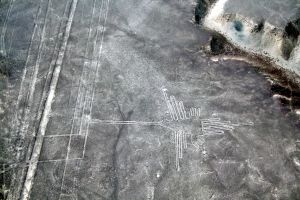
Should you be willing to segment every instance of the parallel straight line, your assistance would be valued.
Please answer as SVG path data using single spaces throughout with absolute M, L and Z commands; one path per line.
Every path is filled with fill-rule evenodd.
M 79 0 L 73 0 L 70 9 L 70 11 L 64 34 L 63 40 L 60 49 L 52 77 L 50 85 L 49 93 L 46 101 L 45 108 L 43 112 L 37 135 L 37 137 L 32 154 L 31 160 L 30 161 L 30 165 L 28 169 L 27 174 L 25 181 L 24 186 L 20 200 L 27 200 L 30 198 L 30 194 L 32 187 L 40 155 L 44 137 L 46 129 L 50 116 L 52 103 L 54 99 L 55 95 L 56 88 L 61 70 L 62 64 L 67 46 L 70 34 L 72 24 L 78 1 Z
M 5 19 L 2 29 L 1 37 L 0 42 L 1 42 L 0 45 L 0 53 L 2 53 L 5 57 L 6 55 L 5 43 L 4 39 L 5 41 L 5 37 L 7 30 L 7 23 L 9 18 L 11 14 L 11 9 L 12 11 L 13 4 L 15 0 L 10 0 L 9 6 Z
M 108 6 L 109 2 L 107 2 L 106 5 L 106 12 L 104 12 L 104 23 L 102 27 L 101 28 L 102 37 L 100 43 L 100 48 L 97 56 L 96 71 L 96 77 L 97 75 L 97 70 L 102 49 L 103 38 L 105 25 L 106 25 L 106 21 L 108 9 Z M 83 110 L 80 122 L 80 130 L 79 134 L 81 133 L 83 117 L 84 116 L 84 112 L 86 104 L 86 101 L 87 97 L 85 97 L 84 103 L 82 111 Z M 96 35 L 96 40 L 94 41 L 93 50 L 93 55 L 96 51 L 97 43 L 99 32 L 98 28 L 97 30 Z M 102 17 L 102 10 L 103 2 L 102 0 L 101 7 L 101 15 Z M 93 80 L 92 85 L 92 91 L 93 93 L 94 82 Z M 101 17 L 99 19 L 99 23 L 101 26 Z M 94 72 L 90 72 L 91 75 Z M 92 65 L 93 67 L 93 62 Z M 95 77 L 94 79 L 96 79 Z M 87 96 L 87 93 L 86 94 Z
M 48 0 L 47 8 L 43 24 L 42 32 L 40 42 L 38 49 L 38 52 L 37 59 L 35 62 L 33 77 L 30 78 L 31 82 L 30 83 L 30 89 L 28 92 L 28 99 L 25 101 L 29 103 L 25 109 L 24 117 L 22 121 L 22 125 L 20 129 L 20 135 L 25 137 L 29 124 L 28 120 L 29 114 L 31 110 L 32 105 L 34 96 L 36 84 L 38 72 L 39 71 L 42 54 L 43 48 L 44 46 L 45 34 L 47 19 L 49 15 L 49 9 L 52 0 Z
M 15 109 L 14 124 L 18 124 L 15 122 L 18 122 L 18 115 L 20 103 L 23 96 L 23 92 L 25 85 L 24 87 L 24 83 L 26 79 L 28 65 L 30 56 L 32 49 L 33 42 L 37 29 L 38 26 L 36 22 L 34 22 L 34 26 L 31 37 L 29 44 L 28 50 L 27 51 L 27 55 L 24 68 L 23 71 L 20 86 L 19 93 L 18 95 Z M 35 20 L 36 21 L 41 12 L 41 4 L 43 0 L 40 0 L 38 10 L 36 15 Z
M 41 99 L 38 110 L 38 113 L 36 118 L 38 123 L 41 122 L 38 120 L 40 120 L 42 113 L 42 107 L 43 107 L 46 100 L 47 94 L 47 88 L 50 83 L 52 74 L 53 73 L 53 69 L 55 65 L 56 58 L 55 57 L 57 56 L 56 53 L 58 50 L 58 44 L 62 36 L 61 32 L 60 34 L 61 27 L 62 29 L 63 20 L 61 20 L 57 32 L 55 45 L 52 53 L 52 57 L 46 78 Z M 69 0 L 66 4 L 63 14 L 63 16 L 65 16 L 67 12 L 67 5 L 69 4 Z M 37 134 L 34 132 L 33 136 L 35 136 Z M 36 127 L 35 125 L 34 127 Z
M 61 185 L 60 190 L 60 194 L 59 199 L 61 198 L 62 192 L 64 186 L 64 182 L 67 168 L 69 153 L 70 153 L 71 137 L 73 135 L 75 119 L 77 108 L 78 103 L 80 107 L 81 103 L 80 99 L 82 95 L 80 93 L 82 87 L 83 81 L 83 75 L 85 74 L 86 68 L 85 70 L 86 65 L 86 61 L 84 59 L 83 67 L 80 78 L 80 85 L 79 87 L 74 110 L 71 128 L 71 131 L 67 149 L 67 153 L 66 160 L 64 167 Z M 92 28 L 92 25 L 94 17 L 96 4 L 96 1 L 94 0 L 93 7 L 93 9 L 90 24 L 88 34 L 87 44 L 85 48 L 85 53 L 84 57 L 87 57 L 88 49 L 88 47 L 90 40 Z M 103 0 L 102 1 L 100 10 L 100 14 L 98 19 L 99 21 L 101 17 L 102 7 Z
M 100 58 L 102 53 L 103 41 L 104 40 L 105 28 L 108 15 L 109 10 L 109 6 L 110 0 L 107 0 L 107 8 L 105 16 L 105 18 L 104 22 L 102 35 L 100 49 L 99 53 L 99 57 L 98 57 L 97 61 L 99 61 Z M 95 89 L 96 81 L 98 77 L 98 71 L 99 65 L 98 67 L 98 62 L 97 63 L 96 74 L 96 78 L 94 79 L 92 95 L 90 108 L 89 113 L 89 117 L 91 117 L 92 107 L 93 109 L 93 104 L 95 93 Z M 85 155 L 87 139 L 89 132 L 89 130 L 90 120 L 88 120 L 87 128 L 86 130 L 85 137 L 86 135 L 85 140 L 83 154 L 83 158 Z
M 83 81 L 83 75 L 85 72 L 86 62 L 84 59 L 83 68 L 81 72 L 80 79 L 80 81 L 78 91 L 77 98 L 76 96 L 76 101 L 73 113 L 71 129 L 71 135 L 73 132 L 75 119 L 76 117 L 76 112 L 78 108 L 77 108 L 80 103 L 80 99 Z M 88 52 L 88 46 L 90 42 L 92 27 L 93 20 L 95 12 L 96 1 L 94 0 L 93 4 L 92 15 L 90 20 L 90 24 L 88 32 L 88 37 L 87 44 L 85 48 L 85 52 L 84 56 L 86 59 Z M 100 16 L 102 11 L 102 7 L 100 10 Z M 102 1 L 103 3 L 103 0 Z M 101 4 L 102 6 L 102 3 Z

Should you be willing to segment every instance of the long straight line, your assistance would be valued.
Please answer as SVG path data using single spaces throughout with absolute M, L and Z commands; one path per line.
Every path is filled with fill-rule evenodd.
M 97 123 L 108 124 L 125 125 L 135 125 L 133 124 L 140 125 L 159 125 L 162 123 L 160 122 L 155 122 L 139 121 L 122 121 L 106 120 L 101 120 L 95 119 L 90 122 L 92 123 Z
M 58 44 L 60 40 L 62 35 L 61 35 L 60 31 L 64 20 L 62 20 L 61 19 L 60 24 L 58 27 L 55 45 L 52 53 L 52 57 L 46 78 L 41 99 L 38 110 L 37 119 L 38 123 L 41 118 L 42 112 L 43 111 L 42 108 L 45 103 L 47 96 L 47 87 L 50 83 L 52 74 L 53 73 L 53 69 L 55 65 L 55 62 L 57 57 L 56 52 L 57 52 L 59 47 Z M 65 8 L 63 13 L 63 17 L 65 16 L 67 12 L 67 8 L 69 3 L 69 1 L 68 1 L 65 6 Z M 34 136 L 37 134 L 35 133 L 32 135 Z M 36 131 L 35 128 L 34 131 Z
M 42 54 L 43 48 L 44 46 L 45 34 L 47 19 L 49 15 L 49 9 L 52 0 L 48 0 L 47 8 L 43 24 L 42 32 L 40 42 L 38 49 L 38 53 L 34 68 L 34 72 L 32 77 L 31 78 L 30 89 L 28 93 L 28 97 L 27 100 L 28 104 L 26 108 L 25 109 L 24 118 L 22 121 L 22 125 L 20 130 L 20 134 L 21 136 L 25 136 L 29 125 L 28 120 L 29 114 L 31 110 L 32 105 L 35 91 L 36 86 L 37 76 L 39 71 Z
M 94 92 L 95 80 L 97 79 L 96 77 L 98 77 L 98 72 L 99 62 L 102 52 L 103 39 L 104 35 L 104 30 L 106 25 L 106 21 L 109 7 L 109 0 L 108 0 L 106 4 L 106 12 L 104 14 L 104 23 L 102 27 L 101 28 L 102 37 L 101 38 L 99 51 L 96 59 L 97 61 L 96 65 L 96 69 L 94 81 L 92 82 L 92 94 L 93 92 Z M 83 119 L 85 107 L 86 107 L 86 100 L 88 95 L 87 94 L 89 93 L 86 93 L 86 97 L 85 98 L 83 107 L 82 112 L 83 110 L 80 122 L 80 132 L 78 133 L 81 133 L 81 131 L 83 123 L 82 123 L 84 119 Z M 97 40 L 96 40 L 93 47 L 93 53 L 97 51 L 95 51 L 97 44 Z M 98 39 L 99 31 L 97 28 L 96 38 Z M 93 93 L 91 99 L 91 103 L 93 100 Z M 101 7 L 103 6 L 101 3 Z M 101 23 L 100 20 L 99 23 Z M 103 1 L 102 2 L 103 4 Z M 101 11 L 102 13 L 102 10 Z
M 61 70 L 61 68 L 68 42 L 75 12 L 77 6 L 78 0 L 73 0 L 71 5 L 67 23 L 65 28 L 63 40 L 59 51 L 58 56 L 55 67 L 50 84 L 49 93 L 46 101 L 45 108 L 42 115 L 42 119 L 39 125 L 36 142 L 35 143 L 30 162 L 30 165 L 28 169 L 21 197 L 20 200 L 27 200 L 30 198 L 30 194 L 32 187 L 40 155 L 44 137 L 46 129 L 49 119 L 51 111 L 52 103 L 53 102 L 58 81 Z
M 179 170 L 179 139 L 178 135 L 179 137 L 178 132 L 177 130 L 175 133 L 175 149 L 176 153 L 175 158 L 176 168 L 178 172 Z
M 29 90 L 27 94 L 27 97 L 26 102 L 28 102 L 28 103 L 25 108 L 25 109 L 19 130 L 18 136 L 20 136 L 23 138 L 27 137 L 27 133 L 29 125 L 29 116 L 33 102 L 33 99 L 35 91 L 37 77 L 40 65 L 41 58 L 44 45 L 45 35 L 47 20 L 49 13 L 49 9 L 52 0 L 48 0 L 45 17 L 44 18 L 42 32 L 40 38 L 40 42 L 38 47 L 37 58 L 35 62 L 33 74 L 31 78 L 30 79 L 31 81 L 29 86 Z M 29 152 L 31 151 L 31 147 L 29 145 L 26 157 L 27 160 L 28 158 Z M 24 175 L 24 170 L 22 170 L 21 172 L 21 176 L 23 179 Z M 19 153 L 18 156 L 20 156 Z
M 97 60 L 96 72 L 95 73 L 96 77 L 94 79 L 92 89 L 92 97 L 89 111 L 89 115 L 91 115 L 92 110 L 93 106 L 93 102 L 95 95 L 95 90 L 96 80 L 98 79 L 98 75 L 100 62 L 101 54 L 102 56 L 103 43 L 105 32 L 105 28 L 108 15 L 109 7 L 110 0 L 107 0 L 107 8 L 105 16 L 104 25 L 102 27 L 102 35 L 100 44 L 98 57 Z
M 76 115 L 76 113 L 78 105 L 80 105 L 80 96 L 82 95 L 81 92 L 83 86 L 82 85 L 83 79 L 83 75 L 85 71 L 86 63 L 86 61 L 84 61 L 83 65 L 83 69 L 82 69 L 80 77 L 80 81 L 78 89 L 78 93 L 76 99 L 76 101 L 73 113 L 71 129 L 71 135 L 73 132 Z M 95 12 L 96 1 L 94 0 L 93 5 L 92 14 L 91 18 L 90 23 L 88 34 L 88 38 L 86 47 L 85 48 L 84 58 L 86 58 L 88 53 L 88 46 L 90 41 L 92 28 L 92 25 Z M 103 0 L 102 0 L 101 5 L 99 17 L 100 18 L 102 12 L 102 8 Z
M 23 135 L 20 135 L 20 130 L 22 134 L 22 129 L 18 129 L 20 128 L 19 113 L 19 108 L 21 100 L 23 96 L 24 84 L 27 73 L 27 70 L 30 58 L 31 50 L 32 52 L 33 41 L 37 31 L 38 26 L 36 22 L 35 23 L 34 21 L 34 25 L 32 33 L 27 51 L 27 55 L 22 75 L 19 91 L 16 104 L 15 106 L 15 110 L 12 123 L 15 128 L 14 130 L 17 137 L 21 136 L 22 138 L 27 137 Z M 16 178 L 16 174 L 14 174 L 13 181 L 13 185 L 17 188 L 15 193 L 10 193 L 8 198 L 11 199 L 20 198 L 13 195 L 20 195 L 20 190 L 22 190 L 22 184 L 18 183 Z M 43 0 L 40 0 L 34 20 L 35 21 L 37 21 L 38 18 L 41 13 L 41 9 Z M 22 152 L 18 151 L 16 156 L 16 160 L 20 160 L 21 153 Z M 22 172 L 18 172 L 18 178 L 19 176 L 23 177 L 24 170 L 20 171 Z M 18 143 L 17 146 L 18 147 L 22 144 Z
M 86 69 L 86 61 L 84 61 L 83 66 L 83 68 L 81 72 L 79 87 L 75 105 L 72 122 L 70 136 L 69 134 L 69 139 L 67 149 L 67 153 L 65 162 L 64 167 L 61 185 L 60 188 L 60 194 L 59 199 L 61 199 L 63 189 L 64 185 L 65 177 L 68 163 L 69 159 L 69 155 L 71 146 L 71 136 L 73 135 L 74 127 L 75 124 L 77 107 L 78 107 L 78 105 L 80 110 L 81 100 L 80 101 L 82 95 L 83 98 L 86 95 L 82 94 L 81 93 L 81 89 L 83 88 L 82 83 L 83 85 L 83 76 L 85 75 Z M 93 4 L 92 15 L 90 21 L 89 29 L 88 34 L 87 44 L 85 48 L 84 58 L 85 57 L 87 57 L 89 44 L 90 42 L 91 34 L 92 30 L 92 26 L 95 13 L 96 5 L 96 1 L 94 0 Z M 98 23 L 100 23 L 101 16 L 102 14 L 102 10 L 103 0 L 102 0 L 100 8 L 100 15 L 99 13 Z M 96 35 L 95 40 L 97 40 L 97 36 Z
M 100 58 L 102 53 L 103 42 L 105 33 L 105 28 L 108 15 L 109 10 L 109 6 L 110 0 L 107 0 L 107 8 L 105 16 L 105 20 L 104 20 L 102 36 L 100 45 L 99 56 L 97 61 L 99 61 Z M 89 117 L 90 118 L 91 118 L 92 108 L 93 108 L 93 104 L 95 93 L 96 78 L 97 79 L 98 79 L 98 66 L 99 62 L 97 62 L 96 73 L 96 77 L 94 80 L 92 88 L 92 96 L 90 104 Z M 88 122 L 85 135 L 85 140 L 84 144 L 83 157 L 85 156 L 87 140 L 89 132 L 90 120 L 89 118 Z
M 15 23 L 11 34 L 10 39 L 9 46 L 6 54 L 8 57 L 11 53 L 12 44 L 14 40 L 15 36 L 16 28 L 16 23 Z M 19 12 L 16 14 L 16 18 L 18 18 L 20 13 Z
M 25 137 L 31 137 L 34 139 L 31 141 L 35 141 L 37 131 L 36 128 L 40 122 L 43 111 L 43 107 L 45 104 L 45 103 L 47 96 L 47 92 L 48 92 L 47 88 L 49 85 L 51 80 L 52 72 L 53 74 L 53 69 L 55 65 L 56 57 L 56 53 L 59 49 L 58 48 L 58 44 L 61 38 L 62 33 L 60 33 L 61 28 L 64 20 L 60 20 L 60 23 L 58 27 L 57 34 L 54 47 L 52 54 L 52 60 L 51 60 L 47 75 L 44 85 L 41 99 L 39 104 L 38 111 L 36 116 L 36 120 L 34 124 L 33 134 L 29 135 L 31 136 L 26 135 Z M 34 143 L 30 143 L 32 144 L 28 146 L 28 148 L 26 157 L 26 161 L 29 161 L 30 159 L 31 153 L 33 149 L 34 145 Z M 67 8 L 69 4 L 69 1 L 68 1 L 65 6 L 65 8 L 62 16 L 64 17 L 65 16 L 67 12 Z M 24 176 L 25 170 L 25 168 L 22 172 L 22 177 Z
M 30 55 L 32 50 L 33 42 L 37 30 L 38 24 L 35 22 L 34 21 L 34 25 L 31 37 L 29 44 L 28 50 L 27 51 L 27 55 L 24 68 L 23 71 L 21 80 L 20 87 L 18 95 L 15 109 L 14 124 L 19 124 L 15 122 L 19 121 L 18 120 L 18 115 L 20 103 L 23 95 L 24 86 L 25 78 L 26 80 L 27 71 Z M 36 21 L 41 12 L 41 4 L 43 0 L 40 0 L 39 5 L 35 18 L 35 20 Z
M 5 19 L 2 29 L 2 31 L 0 41 L 0 46 L 1 44 L 0 50 L 0 54 L 1 52 L 4 56 L 8 55 L 6 53 L 5 43 L 4 39 L 5 40 L 6 33 L 7 29 L 7 23 L 11 14 L 11 9 L 12 11 L 13 4 L 15 0 L 10 0 L 9 6 Z

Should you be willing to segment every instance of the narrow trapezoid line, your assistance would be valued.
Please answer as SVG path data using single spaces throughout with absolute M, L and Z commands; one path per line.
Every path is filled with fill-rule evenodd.
M 81 93 L 83 81 L 83 76 L 86 72 L 85 67 L 86 69 L 86 61 L 84 61 L 83 65 L 83 69 L 82 69 L 80 77 L 80 81 L 78 89 L 78 93 L 76 99 L 76 101 L 73 114 L 72 121 L 71 129 L 71 133 L 73 132 L 74 126 L 75 121 L 76 111 L 81 103 L 80 99 L 82 94 Z M 96 0 L 94 0 L 93 5 L 92 11 L 92 15 L 90 21 L 89 29 L 88 34 L 87 44 L 85 48 L 84 58 L 86 58 L 88 54 L 88 48 L 90 41 L 92 29 L 92 25 L 95 12 L 96 4 Z M 102 8 L 103 0 L 102 0 L 99 17 L 100 18 L 102 12 Z
M 71 132 L 71 136 L 74 130 L 74 128 L 75 118 L 77 106 L 79 103 L 79 110 L 81 107 L 82 103 L 86 97 L 84 96 L 87 96 L 83 94 L 82 97 L 83 97 L 83 101 L 80 101 L 80 96 L 79 98 L 80 92 L 80 90 L 82 86 L 83 77 L 82 77 L 85 73 L 87 71 L 83 71 L 85 70 L 85 61 L 83 67 L 81 76 L 80 81 L 80 85 L 76 101 L 76 105 L 75 105 L 73 118 L 72 123 Z M 68 161 L 67 161 L 69 156 L 70 150 L 71 141 L 71 137 L 70 136 L 69 140 L 67 152 L 67 159 L 64 168 L 63 174 L 62 181 L 60 189 L 60 193 L 62 193 L 62 192 L 64 185 L 65 176 L 67 168 Z M 96 1 L 94 1 L 92 15 L 91 19 L 90 24 L 88 35 L 88 40 L 85 51 L 85 58 L 87 55 L 88 49 L 88 45 L 90 40 L 92 23 L 93 21 L 95 10 L 95 5 Z M 102 0 L 101 4 L 99 17 L 98 20 L 100 21 L 102 13 L 103 0 Z M 93 43 L 97 40 L 98 36 L 96 36 L 94 41 Z M 61 198 L 61 194 L 59 198 L 59 199 Z M 87 91 L 84 92 L 87 93 Z M 81 111 L 84 112 L 84 110 Z M 82 115 L 84 114 L 82 113 L 81 113 Z M 82 121 L 82 118 L 81 119 Z M 85 150 L 85 147 L 84 148 Z
M 45 15 L 40 42 L 38 49 L 37 58 L 36 63 L 35 61 L 34 72 L 33 77 L 31 77 L 30 89 L 28 92 L 27 106 L 26 106 L 23 120 L 22 121 L 22 125 L 20 134 L 21 136 L 25 136 L 29 125 L 28 120 L 29 114 L 31 110 L 32 105 L 35 91 L 36 84 L 38 72 L 39 71 L 42 53 L 43 47 L 44 47 L 45 33 L 47 20 L 49 13 L 49 8 L 51 4 L 52 0 L 48 0 L 46 13 Z
M 97 63 L 96 72 L 96 76 L 94 82 L 93 81 L 92 92 L 92 96 L 90 104 L 89 115 L 89 119 L 87 123 L 87 126 L 85 136 L 84 148 L 83 153 L 83 158 L 85 155 L 86 149 L 86 145 L 89 132 L 90 120 L 93 106 L 93 102 L 94 100 L 96 79 L 98 78 L 98 62 Z M 104 21 L 102 34 L 100 46 L 99 56 L 97 60 L 98 61 L 99 61 L 100 57 L 102 53 L 102 47 L 104 38 L 106 22 L 107 20 L 109 10 L 109 6 L 110 0 L 107 0 L 107 9 L 105 14 L 105 18 Z
M 30 162 L 25 181 L 23 188 L 22 194 L 20 200 L 28 200 L 30 197 L 30 193 L 33 183 L 34 178 L 36 171 L 40 155 L 43 142 L 43 137 L 45 134 L 46 128 L 49 120 L 49 116 L 51 112 L 51 107 L 55 96 L 55 92 L 57 85 L 61 69 L 62 62 L 65 54 L 66 49 L 70 34 L 71 28 L 77 5 L 78 0 L 73 0 L 71 5 L 67 23 L 65 29 L 62 43 L 59 51 L 50 85 L 49 93 L 47 98 L 44 111 L 42 115 L 42 119 L 39 126 L 37 139 L 36 139 Z
M 13 124 L 18 124 L 18 115 L 20 103 L 23 96 L 24 84 L 26 78 L 30 56 L 32 50 L 33 42 L 37 29 L 38 26 L 37 23 L 34 23 L 34 25 L 31 37 L 28 48 L 27 52 L 27 56 L 26 59 L 25 64 L 22 75 L 21 80 L 19 91 L 16 104 L 15 105 L 15 112 L 13 122 Z M 41 4 L 43 0 L 40 0 L 38 8 L 35 19 L 36 22 L 37 17 L 40 15 L 41 11 Z M 17 128 L 19 127 L 17 126 L 16 126 Z
M 59 47 L 58 44 L 62 36 L 61 32 L 60 34 L 61 27 L 62 29 L 63 20 L 60 20 L 60 24 L 59 24 L 56 36 L 56 40 L 54 48 L 52 53 L 52 57 L 46 78 L 41 99 L 39 106 L 37 115 L 36 119 L 38 124 L 40 121 L 43 109 L 42 109 L 45 103 L 45 102 L 47 95 L 47 88 L 50 83 L 52 74 L 53 73 L 53 69 L 55 65 L 55 62 L 57 57 L 56 52 L 57 52 Z M 67 12 L 67 6 L 69 2 L 70 1 L 68 1 L 65 6 L 65 8 L 62 16 L 65 16 Z M 32 134 L 35 136 L 36 134 L 37 133 Z M 33 126 L 36 127 L 36 126 L 37 125 Z M 36 133 L 36 130 L 35 131 Z

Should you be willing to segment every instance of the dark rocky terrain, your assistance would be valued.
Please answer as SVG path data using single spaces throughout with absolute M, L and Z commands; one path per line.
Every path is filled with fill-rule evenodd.
M 299 66 L 300 60 L 300 48 L 298 39 L 300 32 L 300 2 L 297 0 L 285 0 L 279 1 L 259 0 L 248 1 L 238 0 L 217 0 L 213 5 L 211 1 L 202 0 L 198 0 L 200 8 L 207 8 L 205 11 L 197 12 L 199 16 L 203 13 L 205 13 L 203 23 L 205 27 L 221 34 L 226 37 L 228 41 L 239 49 L 253 55 L 260 57 L 267 61 L 276 68 L 283 69 L 287 74 L 289 78 L 298 84 L 300 83 L 300 70 Z M 196 11 L 201 11 L 201 9 L 196 9 Z M 200 6 L 204 4 L 205 6 Z
M 0 78 L 5 87 L 1 88 L 4 103 L 0 105 L 1 129 L 7 126 L 8 131 L 0 136 L 7 139 L 1 162 L 3 169 L 1 174 L 2 198 L 28 200 L 112 199 L 129 200 L 204 200 L 277 199 L 295 200 L 300 199 L 300 151 L 299 118 L 295 108 L 288 105 L 296 106 L 295 99 L 284 102 L 284 97 L 297 96 L 297 84 L 293 85 L 284 75 L 260 62 L 254 65 L 242 61 L 221 59 L 215 61 L 212 56 L 240 56 L 240 52 L 221 36 L 206 30 L 200 25 L 206 11 L 197 11 L 199 19 L 195 15 L 195 1 L 167 0 L 160 1 L 146 0 L 70 0 L 66 1 L 52 0 L 37 0 L 17 1 L 11 0 L 1 3 L 1 55 Z M 213 52 L 207 52 L 207 44 Z

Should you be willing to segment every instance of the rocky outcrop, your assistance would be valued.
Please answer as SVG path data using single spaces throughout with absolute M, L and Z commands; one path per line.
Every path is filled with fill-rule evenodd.
M 203 25 L 207 28 L 217 32 L 226 37 L 229 42 L 237 47 L 241 50 L 263 58 L 278 68 L 282 68 L 290 74 L 292 78 L 299 83 L 300 69 L 300 47 L 298 38 L 300 31 L 300 21 L 299 2 L 287 0 L 281 1 L 260 1 L 256 0 L 252 1 L 232 0 L 218 0 L 209 10 L 203 21 Z

